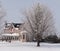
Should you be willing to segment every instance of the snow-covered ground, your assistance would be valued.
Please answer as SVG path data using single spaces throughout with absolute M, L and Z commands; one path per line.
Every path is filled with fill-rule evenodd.
M 10 43 L 8 42 L 1 42 L 0 40 L 0 51 L 60 51 L 60 44 L 53 44 L 45 43 L 41 43 L 41 46 L 39 47 L 36 46 L 36 43 L 32 42 L 24 42 L 14 41 Z

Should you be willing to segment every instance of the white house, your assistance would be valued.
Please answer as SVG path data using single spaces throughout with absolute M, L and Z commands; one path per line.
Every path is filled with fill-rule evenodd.
M 22 42 L 26 42 L 27 40 L 27 33 L 24 29 L 23 31 L 23 23 L 5 23 L 5 27 L 3 33 L 2 35 L 1 33 L 2 37 L 2 42 L 4 40 L 12 42 L 10 41 L 14 40 L 18 40 Z

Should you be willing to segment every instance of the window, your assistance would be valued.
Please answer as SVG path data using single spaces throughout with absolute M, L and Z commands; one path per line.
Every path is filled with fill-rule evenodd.
M 25 35 L 23 35 L 23 39 L 25 39 Z

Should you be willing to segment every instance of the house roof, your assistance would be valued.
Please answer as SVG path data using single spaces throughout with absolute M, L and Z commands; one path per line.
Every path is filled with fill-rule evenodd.
M 19 34 L 18 33 L 15 33 L 11 34 L 2 34 L 2 36 L 19 36 Z
M 14 27 L 19 28 L 20 25 L 22 25 L 22 23 L 13 23 Z
M 6 23 L 8 26 L 8 24 L 11 25 L 11 24 L 15 26 L 14 27 L 18 28 L 22 25 L 24 24 L 22 23 Z

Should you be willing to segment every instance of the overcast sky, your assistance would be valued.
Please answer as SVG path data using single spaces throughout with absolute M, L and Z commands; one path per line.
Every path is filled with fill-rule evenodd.
M 21 22 L 21 20 L 23 17 L 21 14 L 21 13 L 24 9 L 29 7 L 33 5 L 33 3 L 40 2 L 40 3 L 45 5 L 49 8 L 50 8 L 53 14 L 56 25 L 56 27 L 59 33 L 60 31 L 60 0 L 1 0 L 1 4 L 5 10 L 6 10 L 7 14 L 5 17 L 8 21 L 13 22 Z

